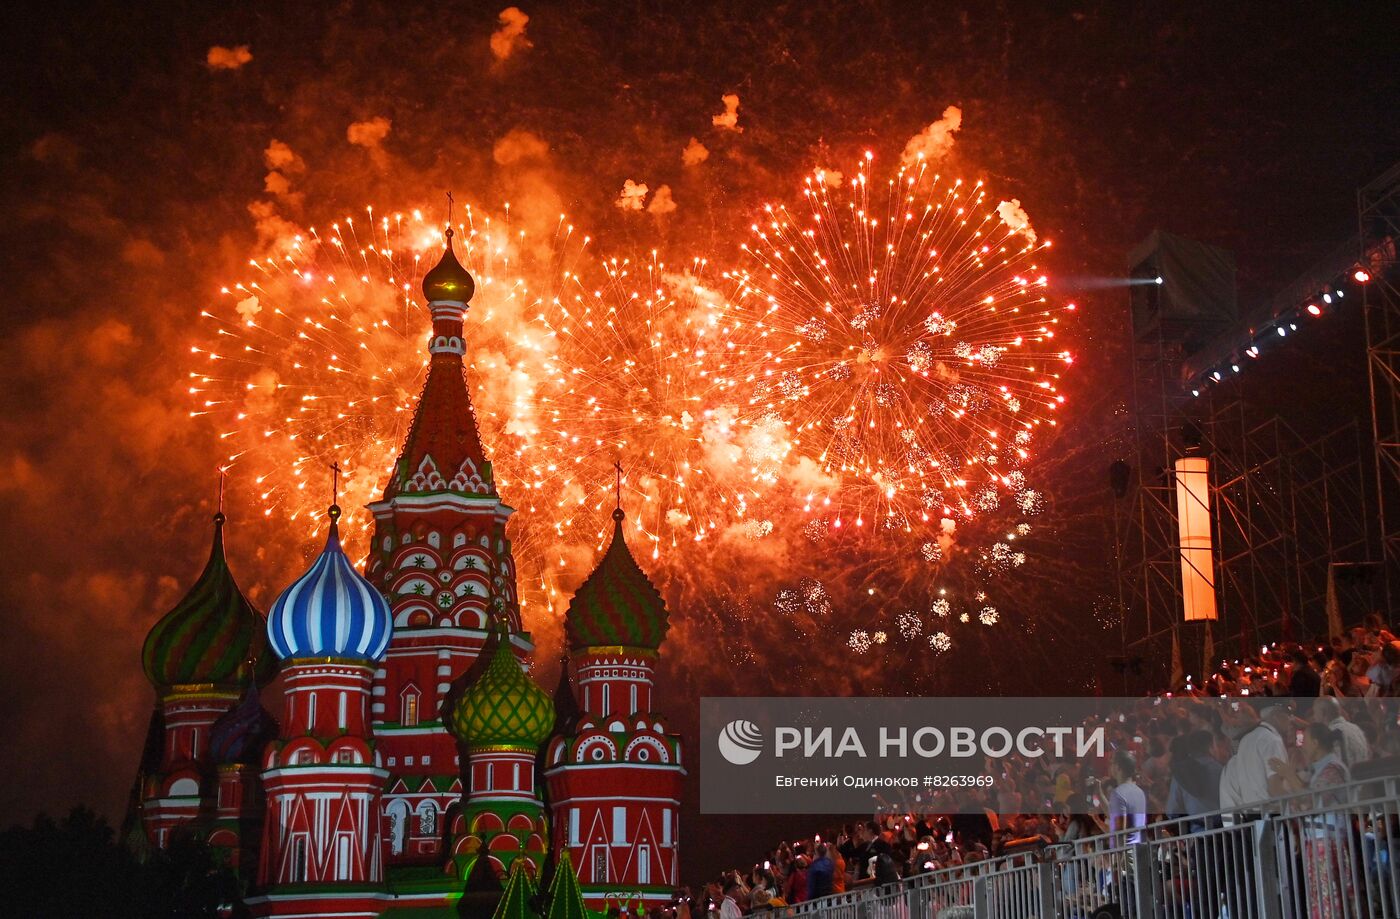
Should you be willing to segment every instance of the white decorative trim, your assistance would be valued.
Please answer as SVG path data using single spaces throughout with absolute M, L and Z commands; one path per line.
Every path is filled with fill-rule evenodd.
M 446 489 L 446 481 L 442 476 L 431 456 L 425 455 L 416 472 L 409 480 L 409 488 L 416 492 L 439 491 Z
M 466 457 L 453 479 L 448 483 L 450 490 L 461 492 L 469 491 L 476 494 L 489 494 L 489 487 L 480 474 L 475 464 L 470 457 Z

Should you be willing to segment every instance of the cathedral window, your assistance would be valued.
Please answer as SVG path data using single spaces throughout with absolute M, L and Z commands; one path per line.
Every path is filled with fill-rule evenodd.
M 651 883 L 650 872 L 650 846 L 643 845 L 638 847 L 637 852 L 637 880 L 640 885 L 647 885 Z
M 289 867 L 290 871 L 289 881 L 293 883 L 300 883 L 307 881 L 309 856 L 308 847 L 308 841 L 306 835 L 296 835 L 293 840 Z
M 672 814 L 671 810 L 667 809 L 662 811 L 662 845 L 668 847 L 672 845 Z
M 427 801 L 421 806 L 419 814 L 419 835 L 430 836 L 435 835 L 437 831 L 437 809 L 431 801 Z
M 389 820 L 389 837 L 391 853 L 396 855 L 404 852 L 407 823 L 408 806 L 401 800 L 396 800 L 389 805 L 387 813 Z
M 607 883 L 608 878 L 607 863 L 607 851 L 605 847 L 601 846 L 595 846 L 593 853 L 592 883 L 597 884 Z
M 419 714 L 420 694 L 416 688 L 409 686 L 403 691 L 401 701 L 402 705 L 401 722 L 404 726 L 415 726 L 419 724 Z
M 339 834 L 337 838 L 336 875 L 337 880 L 345 880 L 350 878 L 351 848 L 352 843 L 351 838 L 348 834 Z
M 614 846 L 627 845 L 626 807 L 616 806 L 612 810 L 612 836 L 611 841 Z

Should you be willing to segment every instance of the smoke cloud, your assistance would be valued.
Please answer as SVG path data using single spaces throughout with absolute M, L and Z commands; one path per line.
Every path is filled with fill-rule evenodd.
M 647 207 L 647 212 L 657 217 L 669 214 L 677 210 L 677 205 L 673 198 L 671 189 L 669 185 L 662 185 L 656 191 Z
M 692 137 L 682 153 L 682 162 L 684 166 L 696 166 L 709 158 L 709 150 L 696 137 Z
M 347 139 L 351 144 L 372 150 L 377 149 L 390 132 L 392 121 L 384 116 L 376 116 L 365 121 L 354 122 L 348 126 L 346 134 Z
M 721 98 L 724 105 L 724 111 L 712 117 L 712 125 L 722 129 L 740 133 L 744 130 L 738 123 L 738 113 L 740 105 L 740 97 L 736 94 L 726 94 Z
M 490 37 L 490 48 L 492 53 L 498 60 L 503 61 L 508 59 L 517 52 L 530 48 L 533 44 L 524 35 L 530 17 L 516 6 L 504 8 L 498 15 L 499 27 Z
M 298 205 L 301 199 L 291 191 L 293 177 L 302 175 L 306 169 L 305 161 L 287 144 L 274 138 L 265 149 L 263 154 L 264 164 L 269 170 L 264 179 L 264 190 L 274 197 L 288 199 L 289 204 Z
M 624 211 L 639 211 L 643 210 L 646 196 L 650 188 L 644 183 L 638 183 L 628 178 L 614 203 L 617 208 Z
M 253 58 L 248 45 L 238 45 L 233 47 L 215 46 L 209 48 L 206 57 L 206 66 L 211 70 L 237 70 L 251 62 Z
M 493 160 L 499 165 L 508 166 L 531 160 L 542 160 L 548 155 L 549 144 L 531 131 L 517 128 L 510 131 L 497 141 L 492 150 Z
M 1001 201 L 996 209 L 1001 220 L 1012 232 L 1022 234 L 1031 243 L 1036 242 L 1037 236 L 1030 224 L 1029 218 L 1018 199 L 1014 198 L 1008 201 Z
M 901 156 L 901 165 L 911 165 L 921 160 L 928 162 L 936 162 L 947 156 L 951 151 L 954 144 L 954 134 L 960 129 L 962 121 L 962 110 L 958 106 L 950 105 L 945 109 L 941 118 L 930 124 L 907 142 Z

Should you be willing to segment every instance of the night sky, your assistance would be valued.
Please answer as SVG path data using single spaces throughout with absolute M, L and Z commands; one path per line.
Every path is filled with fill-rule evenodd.
M 950 105 L 962 109 L 961 127 L 941 169 L 993 183 L 999 195 L 1020 199 L 1041 235 L 1054 238 L 1053 277 L 1121 276 L 1127 251 L 1156 226 L 1234 250 L 1245 307 L 1266 296 L 1355 230 L 1355 188 L 1400 159 L 1394 41 L 1400 22 L 1396 4 L 567 3 L 523 5 L 529 23 L 512 35 L 494 6 L 347 3 L 295 5 L 35 4 L 3 13 L 5 105 L 1 106 L 0 459 L 0 748 L 10 757 L 0 807 L 6 823 L 85 801 L 118 818 L 152 703 L 138 658 L 145 631 L 177 599 L 204 562 L 220 446 L 216 425 L 191 416 L 187 382 L 198 316 L 286 224 L 325 223 L 368 202 L 390 209 L 440 208 L 444 189 L 487 208 L 509 199 L 523 223 L 549 223 L 562 210 L 609 249 L 732 258 L 761 201 L 791 196 L 812 166 L 854 162 L 867 149 L 888 161 Z M 921 656 L 854 661 L 829 633 L 809 638 L 773 628 L 762 611 L 726 620 L 725 586 L 668 588 L 674 624 L 660 705 L 688 728 L 699 694 L 804 690 L 864 693 L 1086 691 L 1118 637 L 1095 620 L 1094 602 L 1109 593 L 1102 469 L 1123 449 L 1125 298 L 1114 290 L 1063 291 L 1080 304 L 1064 425 L 1037 457 L 1052 503 L 1036 561 L 1016 588 L 1017 613 L 930 668 Z M 313 542 L 303 529 L 242 514 L 236 481 L 230 499 L 230 560 L 246 592 L 265 607 L 301 566 Z M 806 822 L 762 820 L 691 818 L 685 855 L 692 877 L 758 854 L 739 850 Z M 628 214 L 613 205 L 626 179 L 671 185 L 677 209 L 667 214 Z M 724 93 L 739 95 L 738 132 L 714 125 Z M 704 164 L 682 164 L 690 137 L 710 150 Z M 535 634 L 557 642 L 558 622 L 541 610 Z M 552 647 L 542 643 L 540 675 L 552 686 Z M 296 155 L 279 167 L 274 140 Z M 836 563 L 880 567 L 880 558 Z

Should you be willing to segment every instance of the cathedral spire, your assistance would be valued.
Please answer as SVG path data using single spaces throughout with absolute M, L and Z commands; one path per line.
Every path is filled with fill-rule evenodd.
M 410 432 L 385 493 L 387 499 L 399 494 L 427 494 L 443 492 L 494 494 L 493 476 L 482 446 L 462 366 L 465 353 L 464 318 L 475 289 L 474 279 L 456 258 L 453 243 L 454 231 L 449 224 L 444 233 L 444 249 L 437 264 L 424 277 L 422 287 L 432 317 L 432 331 L 429 341 L 430 363 L 428 376 L 418 403 Z

